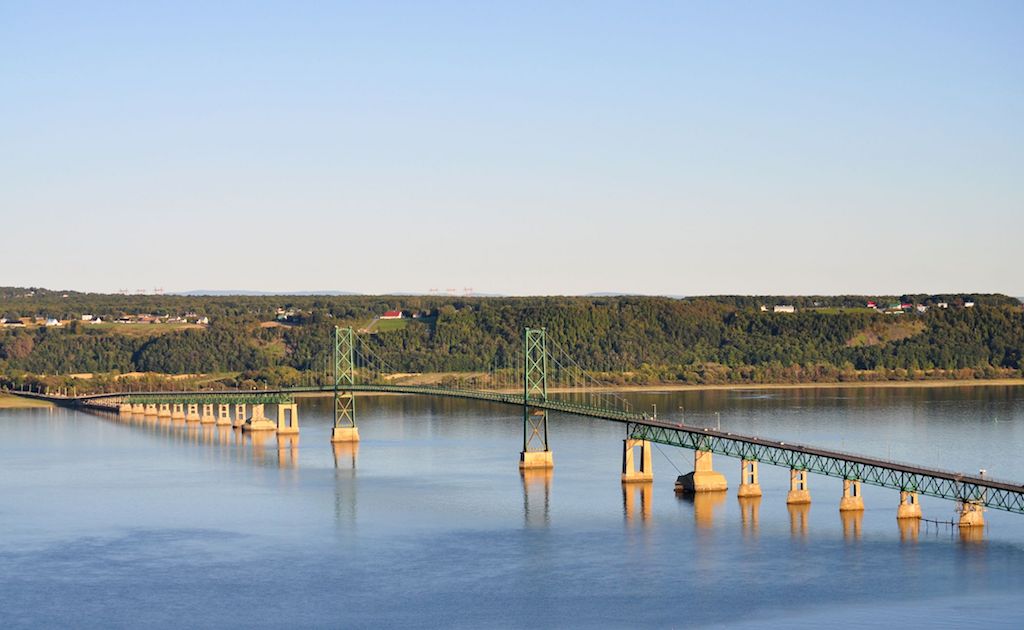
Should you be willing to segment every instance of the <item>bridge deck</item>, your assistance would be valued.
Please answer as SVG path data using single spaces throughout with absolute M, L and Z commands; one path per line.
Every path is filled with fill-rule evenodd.
M 707 451 L 723 455 L 809 471 L 828 476 L 854 480 L 896 490 L 909 491 L 951 500 L 976 502 L 990 508 L 1024 514 L 1024 485 L 977 476 L 885 460 L 862 455 L 684 425 L 661 422 L 628 411 L 596 408 L 554 398 L 524 401 L 523 393 L 501 392 L 439 387 L 377 384 L 347 386 L 346 391 L 428 395 L 488 401 L 519 406 L 527 402 L 532 407 L 624 423 L 630 437 L 678 447 Z M 132 400 L 155 402 L 194 400 L 197 396 L 208 400 L 218 397 L 268 397 L 309 393 L 328 393 L 334 390 L 330 387 L 300 387 L 256 392 L 218 391 L 133 393 Z M 129 396 L 123 393 L 83 396 L 73 400 L 85 404 Z

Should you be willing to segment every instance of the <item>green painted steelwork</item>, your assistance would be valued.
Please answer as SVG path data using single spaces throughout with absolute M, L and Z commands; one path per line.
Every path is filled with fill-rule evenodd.
M 343 328 L 335 327 L 334 336 L 334 428 L 352 428 L 356 426 L 355 419 L 355 399 L 353 393 L 353 386 L 355 382 L 355 348 L 353 331 L 351 327 Z
M 122 404 L 290 404 L 294 402 L 294 394 L 286 392 L 258 392 L 233 391 L 229 392 L 183 392 L 177 393 L 171 392 L 118 394 L 104 397 L 104 402 L 114 402 Z
M 548 410 L 542 406 L 548 400 L 547 391 L 547 370 L 548 354 L 546 344 L 546 329 L 526 328 L 524 332 L 524 342 L 523 447 L 523 452 L 541 452 L 549 450 L 548 439 Z M 535 406 L 534 402 L 542 404 Z
M 545 401 L 516 393 L 484 391 L 434 386 L 412 386 L 377 384 L 354 384 L 348 386 L 350 392 L 375 392 L 436 396 L 486 401 L 502 404 L 530 407 L 625 423 L 629 437 L 685 448 L 708 451 L 718 454 L 804 470 L 838 478 L 859 480 L 870 485 L 908 491 L 950 500 L 979 503 L 989 508 L 1024 514 L 1024 485 L 877 459 L 842 452 L 700 428 L 654 421 L 643 414 L 596 408 L 550 398 Z M 115 400 L 138 397 L 137 402 L 199 402 L 199 397 L 208 396 L 227 402 L 232 394 L 247 402 L 273 402 L 268 398 L 279 394 L 291 400 L 297 394 L 332 394 L 333 387 L 304 387 L 270 392 L 185 392 L 141 394 L 103 394 L 67 399 L 80 403 L 109 403 Z
M 626 433 L 632 438 L 771 464 L 902 491 L 911 492 L 1018 513 L 1024 513 L 1024 487 L 1002 482 L 950 472 L 931 469 L 812 447 L 772 441 L 693 427 L 686 427 L 650 422 L 629 422 Z

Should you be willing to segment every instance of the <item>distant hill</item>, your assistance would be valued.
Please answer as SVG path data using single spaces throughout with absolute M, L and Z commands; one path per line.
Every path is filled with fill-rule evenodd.
M 238 289 L 234 290 L 215 290 L 199 289 L 172 293 L 171 295 L 206 297 L 237 296 L 350 296 L 359 295 L 359 293 L 333 290 L 307 291 L 292 291 L 288 292 L 245 290 Z

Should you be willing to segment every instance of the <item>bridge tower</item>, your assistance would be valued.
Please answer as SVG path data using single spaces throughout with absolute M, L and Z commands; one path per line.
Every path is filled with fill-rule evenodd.
M 524 420 L 523 449 L 520 455 L 519 469 L 553 469 L 553 460 L 548 441 L 548 415 L 546 409 L 531 406 L 530 401 L 543 403 L 547 403 L 547 350 L 545 329 L 526 328 L 524 332 Z
M 331 438 L 331 442 L 358 442 L 360 438 L 355 421 L 355 413 L 354 394 L 351 388 L 354 383 L 355 354 L 353 329 L 349 327 L 345 328 L 335 327 L 334 336 L 334 424 Z

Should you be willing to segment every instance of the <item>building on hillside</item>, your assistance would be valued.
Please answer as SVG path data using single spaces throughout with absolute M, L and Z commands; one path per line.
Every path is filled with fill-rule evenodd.
M 916 307 L 917 312 L 922 313 L 923 313 L 927 312 L 928 308 L 928 306 L 919 304 Z
M 85 321 L 88 322 L 93 320 L 94 319 L 93 315 L 89 314 L 84 314 L 82 315 L 81 316 L 81 321 Z
M 206 315 L 197 319 L 196 323 L 202 325 L 208 325 L 209 323 L 209 319 Z
M 964 302 L 964 308 L 971 308 L 975 306 L 975 302 L 971 301 L 967 301 L 969 302 Z
M 877 303 L 874 301 L 869 301 L 866 303 L 866 307 L 870 309 L 877 309 Z
M 403 316 L 402 311 L 398 310 L 388 310 L 384 314 L 380 316 L 380 319 L 401 319 Z
M 795 313 L 795 306 L 791 305 L 775 305 L 773 309 L 773 313 Z
M 948 309 L 948 305 L 949 306 L 947 302 L 938 302 L 935 306 L 938 308 L 944 309 Z
M 54 318 L 47 318 L 45 322 L 45 326 L 50 327 L 57 327 L 61 326 L 61 322 Z

